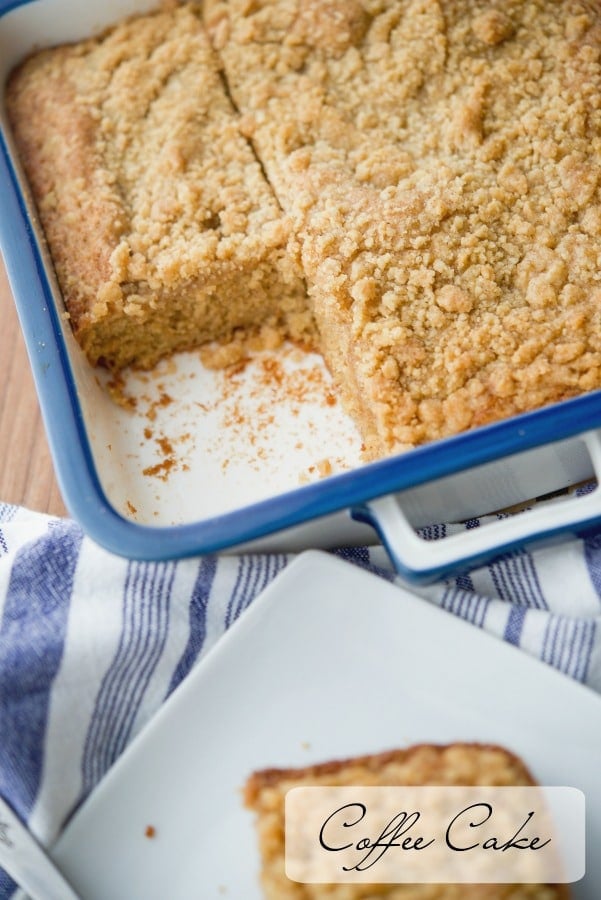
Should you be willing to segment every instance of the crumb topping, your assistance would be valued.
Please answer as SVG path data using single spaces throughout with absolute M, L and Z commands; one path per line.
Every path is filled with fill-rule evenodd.
M 326 356 L 341 380 L 351 360 L 363 417 L 378 452 L 400 449 L 575 395 L 601 385 L 600 271 L 601 17 L 593 4 L 571 0 L 551 4 L 538 0 L 493 4 L 476 0 L 371 0 L 345 5 L 348 20 L 362 25 L 339 31 L 347 36 L 343 53 L 326 40 L 339 3 L 307 5 L 294 0 L 207 2 L 206 23 L 223 59 L 231 90 L 284 209 L 291 215 L 321 332 L 335 324 L 345 346 L 338 359 Z

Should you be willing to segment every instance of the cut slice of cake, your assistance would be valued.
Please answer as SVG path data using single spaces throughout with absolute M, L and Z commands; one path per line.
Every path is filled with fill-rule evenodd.
M 312 324 L 300 271 L 287 251 L 290 230 L 248 142 L 239 134 L 236 115 L 219 73 L 219 68 L 201 23 L 198 4 L 186 4 L 122 22 L 95 39 L 43 51 L 29 58 L 11 77 L 7 90 L 7 107 L 21 161 L 30 182 L 75 335 L 92 362 L 118 369 L 130 363 L 147 368 L 165 354 L 231 335 L 235 329 L 269 325 L 300 341 L 311 340 Z
M 266 900 L 372 900 L 382 897 L 391 900 L 567 900 L 570 892 L 565 885 L 525 884 L 521 885 L 499 884 L 306 884 L 290 881 L 285 872 L 285 796 L 290 789 L 301 787 L 373 787 L 441 785 L 446 786 L 533 786 L 535 782 L 523 762 L 507 750 L 499 746 L 464 743 L 446 745 L 421 745 L 338 761 L 331 761 L 296 769 L 268 769 L 255 772 L 248 778 L 244 793 L 245 804 L 255 815 L 261 863 L 261 882 Z
M 205 20 L 243 122 L 283 208 L 291 217 L 326 360 L 375 457 L 546 405 L 601 386 L 601 9 L 587 0 L 516 0 L 509 4 L 465 0 L 205 0 Z

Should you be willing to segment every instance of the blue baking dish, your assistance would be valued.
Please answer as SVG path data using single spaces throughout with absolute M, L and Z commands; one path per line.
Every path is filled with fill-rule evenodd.
M 70 332 L 39 223 L 12 145 L 10 131 L 2 109 L 0 140 L 0 244 L 23 330 L 58 480 L 68 509 L 90 537 L 114 553 L 137 559 L 169 559 L 242 547 L 274 551 L 367 542 L 378 532 L 399 571 L 411 580 L 426 581 L 454 574 L 530 544 L 585 534 L 601 523 L 601 501 L 598 490 L 548 504 L 439 540 L 425 540 L 415 529 L 436 521 L 457 521 L 501 509 L 597 476 L 601 467 L 601 391 L 436 442 L 376 463 L 361 466 L 356 459 L 334 474 L 299 485 L 299 471 L 288 448 L 260 471 L 255 487 L 246 491 L 247 477 L 257 466 L 240 467 L 231 485 L 227 476 L 248 450 L 244 431 L 236 435 L 242 445 L 228 444 L 229 459 L 201 473 L 209 454 L 204 444 L 174 473 L 140 448 L 146 435 L 173 448 L 166 418 L 157 427 L 156 416 L 164 413 L 159 402 L 147 397 L 146 416 L 122 409 L 109 398 L 101 376 L 88 367 Z M 109 0 L 100 11 L 71 0 L 0 0 L 0 66 L 3 84 L 12 66 L 34 47 L 73 40 L 85 36 L 126 15 L 152 8 L 140 0 Z M 173 390 L 186 381 L 186 414 L 202 445 L 203 416 L 193 417 L 189 386 L 199 376 L 200 364 L 194 355 L 187 355 L 180 372 L 164 367 L 154 381 L 145 376 L 144 392 L 169 397 L 170 415 L 179 415 Z M 314 434 L 310 453 L 322 455 L 341 428 L 329 408 L 320 423 L 301 426 Z M 276 445 L 280 437 L 272 431 L 268 441 Z M 164 386 L 169 377 L 175 387 L 166 393 Z M 214 446 L 223 443 L 218 433 L 213 436 Z M 149 471 L 162 476 L 149 483 Z

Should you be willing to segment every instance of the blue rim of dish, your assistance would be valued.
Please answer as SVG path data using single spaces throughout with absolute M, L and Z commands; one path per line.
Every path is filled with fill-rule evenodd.
M 35 0 L 4 0 L 0 0 L 0 17 L 4 15 L 14 9 L 18 7 L 23 6 L 31 2 L 35 2 Z
M 27 348 L 56 474 L 68 510 L 91 538 L 111 552 L 128 558 L 160 560 L 211 553 L 261 538 L 342 510 L 358 509 L 357 518 L 365 518 L 361 511 L 369 500 L 564 439 L 601 426 L 601 390 L 448 438 L 282 494 L 209 519 L 173 526 L 143 526 L 121 516 L 107 500 L 96 471 L 57 310 L 42 257 L 3 135 L 0 131 L 0 243 Z M 601 521 L 601 516 L 554 532 L 552 538 L 561 533 L 584 533 Z M 0 16 L 34 0 L 0 0 Z M 523 547 L 523 540 L 498 549 L 504 553 Z

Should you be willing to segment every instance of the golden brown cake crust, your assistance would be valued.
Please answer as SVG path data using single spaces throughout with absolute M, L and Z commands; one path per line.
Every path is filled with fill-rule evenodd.
M 355 772 L 362 778 L 374 779 L 375 784 L 482 784 L 499 786 L 505 784 L 535 785 L 534 778 L 518 756 L 499 746 L 474 742 L 445 745 L 422 744 L 337 760 L 329 760 L 309 766 L 288 769 L 269 768 L 253 772 L 245 785 L 245 804 L 251 808 L 255 806 L 262 790 L 286 783 L 358 784 L 365 785 L 370 781 L 354 781 L 351 773 Z M 386 778 L 394 774 L 393 780 L 386 782 Z M 498 781 L 501 772 L 504 780 Z
M 302 884 L 290 881 L 285 875 L 284 858 L 284 803 L 287 790 L 302 786 L 384 786 L 407 785 L 529 786 L 535 784 L 533 777 L 520 758 L 499 745 L 459 742 L 446 745 L 424 744 L 341 760 L 335 760 L 293 769 L 265 769 L 252 773 L 244 786 L 245 805 L 255 813 L 261 860 L 261 880 L 267 900 L 372 900 L 380 896 L 391 900 L 524 900 L 567 900 L 570 894 L 566 885 L 441 885 L 437 884 L 401 885 L 384 884 L 370 885 L 339 884 L 335 885 Z
M 506 4 L 470 0 L 206 0 L 205 19 L 244 122 L 285 211 L 291 215 L 328 361 L 343 386 L 355 382 L 347 395 L 377 456 L 561 400 L 601 386 L 601 39 L 601 10 L 587 0 L 512 0 Z
M 31 184 L 75 333 L 93 363 L 101 360 L 117 369 L 132 361 L 148 367 L 161 355 L 231 333 L 233 328 L 286 321 L 292 336 L 300 339 L 312 330 L 300 272 L 287 250 L 289 227 L 248 143 L 238 131 L 236 115 L 219 74 L 218 65 L 202 25 L 197 4 L 189 3 L 119 23 L 99 37 L 35 54 L 12 75 L 7 90 L 7 107 L 21 158 Z

